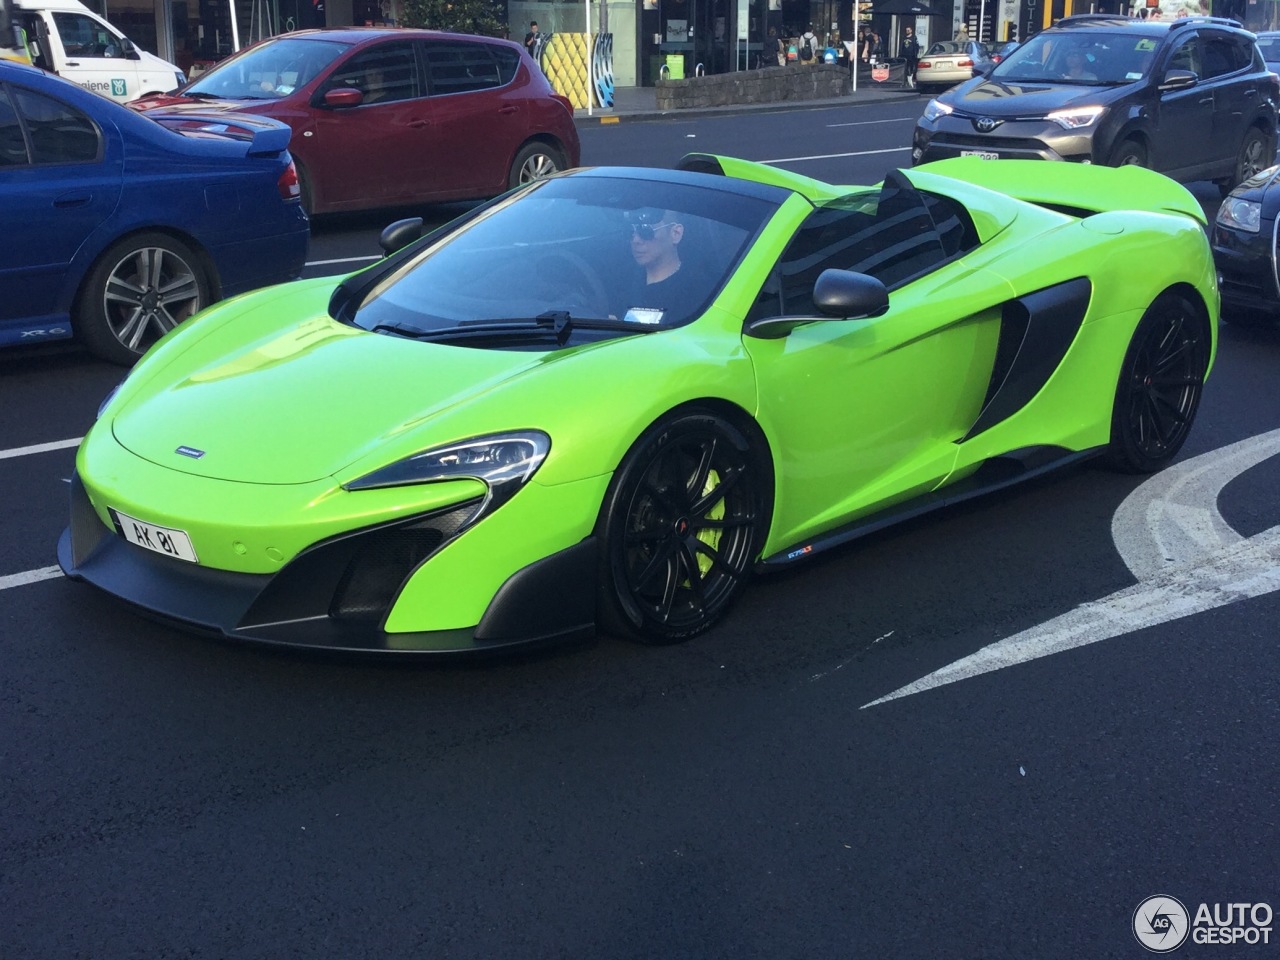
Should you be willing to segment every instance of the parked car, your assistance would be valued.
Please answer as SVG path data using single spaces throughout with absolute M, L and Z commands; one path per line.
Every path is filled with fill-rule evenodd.
M 1277 259 L 1278 226 L 1280 217 L 1280 166 L 1273 166 L 1236 187 L 1224 200 L 1217 213 L 1212 232 L 1212 249 L 1219 272 L 1224 319 L 1243 325 L 1280 325 L 1280 263 Z
M 141 115 L 69 81 L 28 66 L 0 61 L 0 204 L 9 233 L 0 248 L 0 345 L 36 343 L 75 336 L 100 357 L 120 363 L 133 363 L 159 336 L 219 298 L 297 277 L 304 264 L 310 227 L 300 204 L 296 172 L 288 152 L 289 129 L 274 121 L 257 116 Z
M 1280 71 L 1280 31 L 1266 31 L 1257 33 L 1257 43 L 1268 69 L 1275 73 Z
M 147 94 L 170 91 L 186 82 L 186 77 L 178 67 L 142 49 L 99 15 L 77 0 L 15 0 L 9 12 L 10 18 L 24 31 L 27 57 L 34 65 L 58 74 L 88 89 L 122 103 Z
M 1061 160 L 1111 165 L 1132 164 L 1151 167 L 1181 181 L 1215 179 L 1224 192 L 1270 165 L 1275 155 L 1280 79 L 1268 70 L 1252 35 L 1230 20 L 1192 16 L 1171 21 L 1136 20 L 1108 15 L 1080 15 L 1066 18 L 1025 42 L 985 77 L 975 78 L 929 102 L 915 129 L 912 154 L 914 164 L 956 156 Z
M 986 45 L 977 41 L 949 41 L 933 42 L 917 62 L 916 87 L 922 91 L 932 90 L 948 87 L 972 77 L 974 65 L 989 60 L 990 52 Z
M 78 452 L 70 524 L 57 549 L 63 571 L 179 625 L 251 642 L 385 653 L 479 651 L 608 631 L 656 644 L 683 641 L 713 626 L 726 612 L 752 570 L 784 569 L 896 521 L 1099 455 L 1122 471 L 1157 471 L 1176 455 L 1190 431 L 1215 347 L 1218 295 L 1201 204 L 1183 187 L 1148 170 L 954 160 L 889 176 L 877 187 L 838 187 L 762 164 L 695 154 L 674 171 L 596 167 L 545 179 L 464 215 L 355 275 L 305 281 L 219 306 L 151 353 L 105 404 Z M 403 243 L 422 226 L 419 220 L 385 232 Z
M 185 104 L 202 113 L 218 109 L 267 115 L 291 125 L 294 135 L 290 147 L 300 172 L 304 207 L 313 214 L 402 204 L 491 197 L 527 181 L 579 164 L 580 148 L 570 102 L 553 91 L 547 78 L 518 43 L 474 36 L 388 28 L 348 28 L 294 32 L 268 39 L 227 60 L 169 96 L 145 99 L 134 105 L 141 110 Z

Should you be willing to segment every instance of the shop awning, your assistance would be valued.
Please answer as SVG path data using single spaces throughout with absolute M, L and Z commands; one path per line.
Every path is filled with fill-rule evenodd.
M 937 16 L 941 14 L 926 3 L 915 0 L 876 0 L 872 8 L 872 14 L 883 14 L 903 16 Z

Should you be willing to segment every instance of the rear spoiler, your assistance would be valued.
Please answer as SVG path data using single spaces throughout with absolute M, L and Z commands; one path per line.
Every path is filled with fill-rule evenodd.
M 293 130 L 281 122 L 261 116 L 236 113 L 213 113 L 203 114 L 185 109 L 170 112 L 161 107 L 147 111 L 144 115 L 177 133 L 192 137 L 233 139 L 248 143 L 247 155 L 266 157 L 278 155 L 288 149 Z
M 975 157 L 961 157 L 924 164 L 910 171 L 937 175 L 979 186 L 1024 201 L 1080 216 L 1111 211 L 1131 210 L 1186 215 L 1205 226 L 1207 221 L 1201 204 L 1185 187 L 1163 175 L 1137 166 L 1109 167 L 1085 164 L 1031 160 L 986 160 Z

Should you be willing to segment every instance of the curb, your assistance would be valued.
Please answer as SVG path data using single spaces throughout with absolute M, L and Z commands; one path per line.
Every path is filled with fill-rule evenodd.
M 864 97 L 856 95 L 835 99 L 796 101 L 783 101 L 759 104 L 736 104 L 717 107 L 691 108 L 676 110 L 648 110 L 613 112 L 611 108 L 603 108 L 590 116 L 583 110 L 575 110 L 574 121 L 576 126 L 584 128 L 625 123 L 704 118 L 716 116 L 734 116 L 786 112 L 798 110 L 826 109 L 843 106 L 864 106 L 869 104 L 921 99 L 921 92 L 914 90 L 878 92 L 873 96 Z

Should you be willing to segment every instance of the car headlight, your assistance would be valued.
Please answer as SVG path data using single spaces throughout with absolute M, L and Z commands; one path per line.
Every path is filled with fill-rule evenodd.
M 1091 125 L 1104 113 L 1106 108 L 1100 105 L 1095 105 L 1063 109 L 1050 112 L 1046 115 L 1046 119 L 1056 123 L 1065 129 L 1070 130 L 1078 129 Z
M 1220 206 L 1215 219 L 1217 224 L 1226 227 L 1252 233 L 1259 233 L 1261 220 L 1261 202 L 1247 200 L 1239 197 L 1229 196 Z
M 550 449 L 550 437 L 539 431 L 522 431 L 478 437 L 433 449 L 405 458 L 345 484 L 343 488 L 353 491 L 463 479 L 478 479 L 490 487 L 489 508 L 509 498 L 530 478 L 542 463 Z
M 953 112 L 953 107 L 936 99 L 931 99 L 924 109 L 923 119 L 929 122 L 934 121 Z

